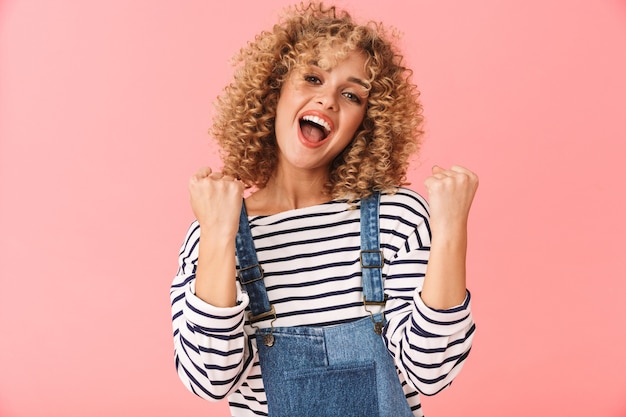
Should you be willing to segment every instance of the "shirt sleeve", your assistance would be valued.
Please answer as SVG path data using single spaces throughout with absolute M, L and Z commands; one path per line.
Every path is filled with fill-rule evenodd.
M 249 339 L 244 331 L 244 312 L 249 301 L 247 295 L 237 288 L 237 306 L 230 308 L 216 307 L 206 303 L 195 295 L 195 274 L 198 256 L 199 226 L 195 221 L 188 230 L 179 255 L 179 268 L 170 290 L 172 315 L 175 363 L 179 377 L 183 383 L 190 391 L 207 400 L 220 400 L 236 390 L 252 367 L 254 350 Z
M 428 221 L 428 209 L 425 200 L 415 194 L 411 203 L 411 209 L 404 213 L 396 236 L 402 236 L 402 241 L 394 245 L 395 254 L 390 260 L 385 280 L 386 292 L 389 298 L 386 307 L 387 324 L 383 335 L 385 343 L 397 366 L 407 382 L 424 395 L 433 395 L 447 387 L 459 373 L 471 349 L 475 326 L 471 313 L 470 292 L 466 293 L 466 298 L 462 304 L 447 310 L 435 310 L 428 307 L 421 299 L 420 292 L 424 281 L 430 248 L 430 231 Z

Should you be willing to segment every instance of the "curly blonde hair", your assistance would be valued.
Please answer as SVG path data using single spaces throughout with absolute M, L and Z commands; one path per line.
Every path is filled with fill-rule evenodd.
M 348 12 L 313 1 L 289 8 L 286 15 L 269 31 L 264 31 L 244 47 L 235 58 L 236 69 L 233 82 L 226 87 L 216 104 L 217 112 L 210 132 L 220 145 L 224 173 L 238 178 L 248 187 L 264 188 L 275 170 L 278 152 L 274 128 L 277 105 L 282 85 L 293 70 L 311 62 L 330 68 L 337 62 L 355 50 L 366 54 L 366 69 L 370 86 L 365 116 L 352 141 L 332 162 L 325 190 L 333 198 L 363 198 L 375 191 L 394 191 L 405 183 L 410 156 L 418 150 L 422 135 L 422 109 L 417 88 L 410 80 L 412 71 L 404 66 L 404 59 L 390 39 L 396 39 L 382 24 L 373 22 L 362 25 L 356 24 Z

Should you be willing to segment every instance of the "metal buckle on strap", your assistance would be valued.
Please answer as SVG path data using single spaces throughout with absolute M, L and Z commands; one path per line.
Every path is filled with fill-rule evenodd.
M 367 308 L 368 305 L 372 305 L 385 306 L 388 297 L 385 293 L 383 302 L 373 301 L 367 301 L 366 296 L 363 296 L 363 302 L 365 311 L 369 313 L 372 321 L 374 325 L 374 332 L 380 335 L 383 331 L 385 319 L 385 314 L 383 310 L 382 314 L 382 318 L 380 322 L 378 322 L 375 320 L 373 312 Z
M 256 264 L 248 267 L 241 268 L 237 271 L 237 275 L 239 279 L 242 284 L 247 284 L 255 282 L 260 280 L 264 278 L 264 271 L 260 264 Z M 247 280 L 245 280 L 244 274 L 245 273 L 254 268 L 258 268 L 259 274 L 258 273 L 259 276 L 255 278 Z
M 268 317 L 274 316 L 273 317 L 272 323 L 276 320 L 276 316 L 275 309 L 273 305 L 271 305 L 271 309 L 269 311 L 256 315 L 250 315 L 249 317 L 249 321 L 251 324 L 265 319 Z
M 275 340 L 273 334 L 274 327 L 272 326 L 277 318 L 274 306 L 272 305 L 269 311 L 256 315 L 249 315 L 249 321 L 252 327 L 258 331 L 260 329 L 256 326 L 251 324 L 265 319 L 269 317 L 273 317 L 270 323 L 270 333 L 263 335 L 263 342 L 266 346 L 271 347 L 274 345 Z
M 388 298 L 388 294 L 384 294 L 383 301 L 369 301 L 367 300 L 365 294 L 363 297 L 363 301 L 364 305 L 372 305 L 385 306 Z
M 382 250 L 361 250 L 360 253 L 360 263 L 362 268 L 382 268 L 384 264 L 384 258 Z M 364 254 L 373 254 L 378 254 L 377 261 L 378 259 L 378 264 L 374 265 L 365 264 L 364 261 Z M 369 260 L 373 260 L 371 259 L 374 258 L 366 255 L 366 256 Z

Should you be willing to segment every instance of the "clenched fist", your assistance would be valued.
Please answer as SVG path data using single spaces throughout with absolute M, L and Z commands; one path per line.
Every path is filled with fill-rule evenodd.
M 190 179 L 189 183 L 190 201 L 193 212 L 202 229 L 210 230 L 218 236 L 224 234 L 235 235 L 238 229 L 239 217 L 243 200 L 244 186 L 242 182 L 219 172 L 214 172 L 207 166 L 197 171 Z
M 444 169 L 438 166 L 433 167 L 432 171 L 432 175 L 425 180 L 424 184 L 429 197 L 431 224 L 434 228 L 457 227 L 465 227 L 469 216 L 469 212 L 479 183 L 477 175 L 471 171 L 463 167 L 454 165 L 449 169 Z

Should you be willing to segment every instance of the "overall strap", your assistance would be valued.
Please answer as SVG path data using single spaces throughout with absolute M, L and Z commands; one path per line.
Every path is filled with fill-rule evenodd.
M 374 304 L 381 305 L 385 304 L 384 287 L 382 273 L 382 269 L 384 262 L 383 254 L 379 242 L 379 211 L 380 193 L 376 192 L 371 196 L 361 200 L 360 214 L 361 218 L 360 226 L 361 228 L 361 249 L 360 260 L 362 272 L 364 300 L 365 304 Z
M 242 203 L 242 207 L 240 215 L 239 228 L 236 238 L 236 250 L 239 266 L 237 273 L 239 281 L 244 287 L 249 296 L 250 301 L 249 305 L 251 311 L 250 322 L 254 322 L 270 316 L 275 316 L 274 308 L 269 301 L 264 283 L 264 272 L 257 258 L 253 240 L 250 229 L 248 218 L 244 203 Z

